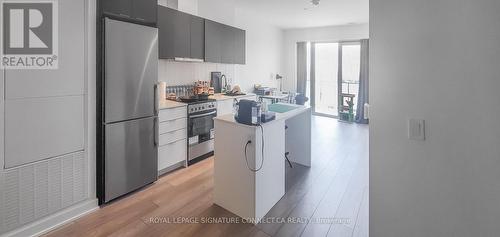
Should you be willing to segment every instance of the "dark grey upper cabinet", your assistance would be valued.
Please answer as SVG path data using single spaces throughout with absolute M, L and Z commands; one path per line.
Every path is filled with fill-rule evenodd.
M 222 43 L 221 62 L 221 63 L 228 64 L 232 64 L 234 61 L 234 39 L 233 28 L 227 25 L 225 25 L 221 24 L 222 32 L 220 42 Z
M 132 0 L 132 17 L 137 20 L 150 23 L 156 23 L 157 21 L 157 0 Z
M 133 20 L 145 23 L 156 24 L 157 20 L 157 0 L 101 0 L 100 2 L 102 11 L 103 13 Z
M 119 16 L 124 17 L 130 18 L 132 16 L 131 1 L 129 0 L 102 0 L 100 1 L 101 7 L 103 12 L 106 13 Z
M 160 6 L 158 8 L 159 49 L 159 57 L 163 59 L 187 58 L 200 59 L 204 59 L 204 19 L 166 7 Z
M 220 40 L 221 38 L 222 29 L 221 24 L 210 20 L 205 20 L 205 61 L 210 62 L 219 63 L 221 62 L 221 58 L 222 44 Z
M 234 64 L 245 64 L 245 31 L 240 29 L 212 21 L 206 20 L 205 27 L 205 61 L 217 63 Z
M 174 25 L 174 29 L 170 33 L 174 34 L 174 47 L 175 57 L 188 58 L 190 57 L 190 28 L 191 20 L 190 15 L 179 11 L 175 11 Z
M 175 46 L 174 48 L 175 40 L 175 36 L 174 32 L 176 20 L 176 15 L 175 10 L 166 7 L 158 6 L 158 26 L 159 44 L 158 42 L 159 50 L 159 58 L 165 59 L 177 57 L 175 55 Z
M 205 49 L 205 20 L 202 18 L 195 16 L 191 16 L 190 33 L 190 58 L 199 59 L 204 59 Z
M 235 28 L 233 29 L 234 35 L 234 63 L 237 64 L 245 64 L 246 62 L 246 33 L 245 31 L 240 29 Z

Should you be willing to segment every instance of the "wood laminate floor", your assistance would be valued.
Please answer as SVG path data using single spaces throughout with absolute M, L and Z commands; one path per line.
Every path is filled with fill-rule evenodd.
M 331 118 L 313 117 L 313 154 L 312 167 L 308 168 L 295 164 L 293 169 L 287 168 L 286 194 L 270 211 L 266 217 L 267 222 L 256 225 L 241 223 L 241 219 L 220 207 L 213 204 L 213 159 L 209 158 L 185 169 L 181 169 L 160 178 L 156 183 L 57 229 L 45 236 L 194 236 L 258 236 L 262 237 L 277 236 L 327 236 L 344 237 L 349 236 L 368 237 L 368 126 L 362 125 L 340 123 Z M 207 221 L 224 222 L 214 224 Z

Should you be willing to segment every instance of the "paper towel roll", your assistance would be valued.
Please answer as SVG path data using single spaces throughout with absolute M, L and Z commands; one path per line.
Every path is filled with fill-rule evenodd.
M 159 82 L 158 85 L 159 95 L 159 99 L 161 100 L 165 100 L 166 98 L 166 88 L 167 86 L 166 82 Z

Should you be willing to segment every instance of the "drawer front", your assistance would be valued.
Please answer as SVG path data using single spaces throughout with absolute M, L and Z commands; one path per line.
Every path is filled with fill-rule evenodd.
M 163 134 L 169 132 L 170 132 L 181 129 L 185 129 L 187 126 L 187 118 L 179 118 L 181 119 L 169 120 L 164 122 L 160 122 L 159 127 L 159 134 Z
M 186 139 L 187 135 L 187 130 L 185 129 L 182 129 L 178 130 L 162 134 L 160 134 L 159 139 L 159 145 L 162 146 L 170 143 L 175 142 L 182 139 Z
M 181 118 L 186 118 L 187 116 L 187 106 L 182 106 L 184 107 L 180 107 L 168 109 L 164 109 L 159 111 L 159 118 L 160 122 L 161 122 L 178 119 Z
M 169 167 L 182 161 L 185 161 L 187 157 L 187 139 L 183 139 L 163 146 L 158 147 L 158 171 L 160 171 Z

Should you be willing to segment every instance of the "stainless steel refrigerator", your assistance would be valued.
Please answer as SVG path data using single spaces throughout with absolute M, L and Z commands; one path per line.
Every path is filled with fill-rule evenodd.
M 101 171 L 101 187 L 98 193 L 100 203 L 105 203 L 138 189 L 157 180 L 157 138 L 156 129 L 158 125 L 157 117 L 158 113 L 157 106 L 156 86 L 158 70 L 158 32 L 156 28 L 104 18 L 104 24 L 103 67 L 101 96 L 102 116 L 102 146 L 100 167 Z

